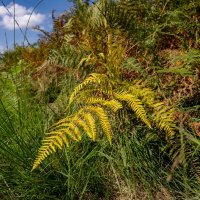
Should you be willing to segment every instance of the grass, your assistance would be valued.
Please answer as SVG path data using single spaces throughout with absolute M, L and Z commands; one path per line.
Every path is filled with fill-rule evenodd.
M 172 141 L 172 146 L 164 140 L 162 134 L 155 129 L 150 130 L 141 125 L 137 125 L 133 126 L 127 118 L 121 118 L 114 126 L 114 138 L 111 146 L 105 138 L 100 139 L 94 143 L 85 137 L 79 143 L 71 143 L 70 147 L 58 152 L 50 157 L 35 171 L 31 172 L 32 165 L 35 158 L 43 136 L 50 124 L 65 114 L 64 106 L 67 101 L 66 91 L 70 92 L 76 83 L 74 79 L 65 77 L 61 84 L 61 94 L 57 100 L 52 103 L 48 103 L 48 99 L 55 93 L 54 87 L 46 92 L 41 93 L 40 98 L 36 97 L 32 98 L 30 93 L 27 88 L 28 80 L 23 78 L 18 79 L 18 84 L 13 78 L 14 87 L 8 95 L 3 95 L 0 101 L 0 164 L 1 168 L 0 177 L 0 198 L 4 200 L 28 199 L 67 199 L 71 200 L 78 199 L 87 199 L 92 200 L 101 199 L 122 199 L 152 200 L 199 199 L 200 189 L 197 177 L 199 173 L 199 160 L 197 160 L 200 151 L 198 138 L 189 130 L 182 129 L 179 136 Z M 175 163 L 175 157 L 179 154 L 183 156 L 180 163 Z M 8 87 L 2 87 L 2 95 L 11 89 Z M 168 176 L 171 176 L 171 180 L 167 182 Z
M 59 114 L 54 110 L 64 108 L 60 104 L 61 100 L 50 106 L 45 96 L 41 100 L 30 98 L 25 87 L 19 84 L 17 90 L 15 101 L 10 101 L 4 97 L 0 102 L 0 158 L 1 162 L 0 185 L 1 190 L 0 195 L 1 199 L 5 200 L 10 199 L 71 199 L 121 199 L 160 199 L 166 200 L 177 199 L 194 199 L 199 197 L 199 186 L 195 178 L 187 175 L 188 166 L 178 167 L 172 175 L 172 181 L 167 182 L 167 176 L 169 175 L 173 162 L 170 155 L 168 144 L 157 134 L 156 130 L 148 130 L 144 127 L 140 125 L 133 127 L 128 120 L 120 121 L 121 127 L 114 129 L 114 137 L 112 145 L 107 142 L 105 138 L 98 139 L 102 141 L 93 142 L 85 137 L 80 143 L 72 143 L 69 148 L 55 154 L 46 160 L 39 168 L 33 172 L 30 171 L 42 138 L 47 128 L 52 121 L 56 120 Z M 199 151 L 199 140 L 189 132 L 185 131 L 180 139 L 182 142 L 181 147 L 185 153 L 187 145 L 193 145 L 193 156 L 197 155 Z M 75 81 L 71 78 L 70 82 L 64 82 L 63 89 L 67 85 L 73 87 Z M 190 141 L 184 139 L 187 137 Z

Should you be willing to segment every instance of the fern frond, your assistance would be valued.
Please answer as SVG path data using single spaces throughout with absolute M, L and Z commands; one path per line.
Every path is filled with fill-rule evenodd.
M 161 130 L 164 130 L 167 134 L 171 136 L 174 135 L 174 130 L 175 124 L 174 126 L 174 121 L 173 117 L 174 109 L 172 109 L 168 106 L 164 105 L 164 103 L 162 102 L 158 102 L 155 100 L 155 96 L 154 92 L 150 89 L 146 87 L 145 86 L 143 82 L 142 84 L 138 82 L 133 86 L 129 87 L 129 91 L 130 90 L 132 94 L 134 94 L 139 97 L 140 97 L 142 102 L 147 104 L 149 107 L 153 108 L 153 120 L 158 128 Z
M 90 138 L 94 141 L 95 141 L 97 133 L 96 128 L 95 120 L 91 113 L 90 112 L 86 112 L 85 115 L 85 119 L 87 122 L 89 126 L 91 135 L 90 134 Z
M 79 127 L 83 127 L 82 128 L 87 135 L 93 140 L 95 139 L 96 134 L 95 121 L 90 112 L 86 111 L 87 107 L 83 107 L 83 108 L 79 110 L 76 114 L 71 116 L 64 120 L 60 120 L 54 127 L 56 129 L 63 130 L 60 128 L 64 127 L 68 127 L 72 130 L 73 134 L 68 135 L 74 140 L 77 141 L 81 139 L 81 134 L 79 128 Z M 67 122 L 69 123 L 66 123 Z
M 89 121 L 89 123 L 87 124 L 89 128 L 87 129 L 87 132 L 90 133 L 92 132 L 90 131 L 88 131 L 91 127 L 91 130 L 94 129 L 94 124 L 93 119 L 95 118 L 91 119 L 90 115 L 88 118 L 88 113 L 92 113 L 97 116 L 100 122 L 102 128 L 107 137 L 108 140 L 111 144 L 112 136 L 112 130 L 111 125 L 109 121 L 108 117 L 104 109 L 98 106 L 86 106 L 82 108 L 80 112 L 80 116 L 83 112 L 85 114 L 81 116 L 86 120 L 84 121 Z M 92 136 L 94 133 L 88 137 L 92 138 L 95 136 Z
M 106 82 L 107 76 L 103 74 L 93 73 L 80 84 L 76 87 L 75 88 L 73 92 L 72 93 L 69 98 L 69 102 L 68 106 L 72 105 L 71 104 L 74 100 L 77 95 L 82 89 L 86 87 L 90 84 L 92 83 L 95 84 L 102 84 Z
M 71 137 L 73 140 L 78 141 L 81 139 L 81 135 L 79 130 L 78 130 L 76 125 L 72 122 L 70 123 L 63 123 L 55 128 L 58 129 L 60 131 L 62 131 Z
M 77 66 L 81 60 L 85 55 L 85 52 L 82 51 L 69 44 L 68 44 L 59 49 L 55 49 L 51 50 L 51 51 L 48 57 L 48 62 L 51 64 L 60 64 L 61 66 L 73 68 Z
M 90 15 L 89 20 L 90 25 L 93 27 L 99 28 L 103 23 L 104 17 L 102 14 L 102 12 L 104 5 L 103 1 L 98 1 L 100 2 L 96 2 L 96 4 L 95 4 L 89 8 Z
M 121 103 L 118 101 L 114 99 L 110 100 L 106 100 L 102 98 L 97 98 L 91 97 L 93 98 L 86 99 L 85 103 L 88 104 L 100 104 L 100 105 L 109 107 L 113 112 L 116 112 L 123 107 Z
M 87 122 L 84 120 L 80 118 L 79 118 L 75 120 L 75 123 L 80 127 L 82 127 L 83 131 L 87 134 L 89 138 L 93 139 L 93 133 L 92 133 L 90 128 Z
M 102 128 L 107 137 L 108 140 L 111 144 L 112 137 L 112 133 L 111 126 L 106 113 L 105 112 L 103 108 L 95 106 L 86 106 L 81 109 L 75 114 L 66 118 L 61 120 L 53 126 L 52 127 L 52 131 L 46 134 L 48 136 L 42 141 L 42 146 L 39 150 L 38 155 L 34 163 L 32 170 L 34 170 L 47 156 L 56 151 L 56 148 L 62 149 L 64 145 L 69 145 L 69 143 L 68 139 L 70 138 L 75 141 L 77 141 L 81 140 L 81 135 L 80 128 L 94 141 L 96 138 L 97 133 L 96 128 L 95 119 L 94 114 L 99 120 Z
M 142 83 L 140 79 L 139 81 L 134 82 L 132 86 L 128 86 L 127 89 L 132 94 L 136 96 L 141 99 L 142 102 L 150 106 L 154 104 L 155 102 L 155 94 L 150 88 L 146 87 L 146 86 L 143 81 Z
M 174 128 L 175 128 L 173 116 L 174 112 L 174 109 L 170 109 L 167 107 L 161 102 L 160 102 L 153 105 L 154 111 L 153 119 L 158 127 L 160 129 L 165 131 L 169 136 L 173 136 L 174 134 Z
M 62 119 L 55 123 L 51 126 L 50 125 L 49 129 L 53 129 L 57 126 L 63 123 L 67 123 L 68 122 L 75 116 L 73 115 L 69 115 L 71 116 L 68 116 Z
M 97 115 L 100 121 L 101 126 L 103 130 L 106 135 L 109 142 L 111 143 L 112 139 L 112 130 L 111 125 L 109 121 L 108 117 L 103 108 L 99 107 L 91 106 L 86 107 L 91 111 Z
M 132 4 L 135 4 L 129 1 L 125 1 L 125 2 L 123 5 L 115 2 L 116 1 L 108 1 L 105 6 L 106 12 L 106 18 L 110 26 L 111 27 L 116 29 L 117 28 L 118 28 L 122 31 L 128 33 L 130 36 L 131 38 L 131 33 L 133 36 L 133 34 L 136 29 L 135 23 L 133 21 L 133 13 L 135 9 L 135 5 Z
M 130 107 L 135 113 L 137 117 L 139 117 L 150 129 L 151 127 L 151 125 L 149 120 L 148 120 L 146 112 L 144 108 L 140 99 L 139 99 L 135 96 L 126 92 L 121 91 L 123 92 L 114 93 L 115 97 L 120 100 L 123 101 L 127 102 L 127 103 Z
M 54 152 L 56 152 L 56 148 L 54 147 L 59 147 L 57 148 L 62 149 L 62 147 L 65 143 L 66 146 L 69 146 L 69 142 L 64 133 L 59 131 L 55 131 L 48 134 L 51 134 L 49 135 L 56 134 L 47 138 L 42 141 L 42 145 L 39 149 L 38 151 L 38 155 L 33 165 L 32 170 L 32 171 L 38 167 L 45 158 L 49 155 Z

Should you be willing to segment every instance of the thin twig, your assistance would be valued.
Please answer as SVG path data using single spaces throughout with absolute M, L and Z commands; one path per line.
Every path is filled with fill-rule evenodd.
M 30 42 L 29 42 L 27 37 L 25 35 L 22 29 L 17 21 L 13 15 L 9 10 L 3 1 L 4 0 L 0 0 L 0 1 L 9 14 L 14 20 L 14 21 L 18 27 L 20 31 L 25 38 L 28 44 L 30 45 Z
M 29 23 L 34 11 L 35 11 L 35 9 L 45 0 L 42 0 L 38 1 L 38 2 L 34 7 L 31 12 L 27 23 L 26 26 L 24 35 L 23 46 L 25 42 L 28 29 L 28 27 Z

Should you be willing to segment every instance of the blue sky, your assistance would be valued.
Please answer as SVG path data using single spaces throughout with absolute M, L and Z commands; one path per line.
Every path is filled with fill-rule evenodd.
M 30 19 L 28 33 L 27 32 L 27 37 L 30 43 L 37 41 L 39 32 L 36 31 L 32 29 L 32 27 L 38 25 L 42 28 L 49 31 L 52 27 L 51 14 L 52 10 L 56 9 L 56 14 L 57 16 L 64 11 L 69 9 L 72 5 L 73 4 L 66 0 L 43 0 L 42 2 L 36 9 L 33 13 Z M 1 1 L 0 2 L 0 52 L 4 51 L 7 47 L 6 42 L 6 37 L 8 44 L 9 48 L 13 48 L 14 38 L 14 24 L 13 19 L 6 9 L 4 7 Z M 40 0 L 15 0 L 15 7 L 16 19 L 18 23 L 23 31 L 24 32 L 27 22 L 34 7 L 39 1 Z M 22 44 L 24 37 L 16 24 L 16 41 L 18 44 Z M 13 4 L 11 0 L 5 0 L 3 1 L 9 11 L 13 14 L 14 10 L 14 8 Z

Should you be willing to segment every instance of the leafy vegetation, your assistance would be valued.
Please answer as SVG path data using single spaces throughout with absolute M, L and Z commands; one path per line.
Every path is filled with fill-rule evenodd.
M 99 0 L 95 2 L 76 0 L 72 9 L 57 18 L 53 17 L 53 32 L 47 32 L 37 27 L 43 34 L 37 44 L 24 47 L 16 46 L 15 50 L 5 51 L 0 60 L 0 157 L 1 161 L 0 184 L 0 199 L 160 199 L 200 199 L 200 193 L 200 92 L 200 60 L 199 17 L 200 5 L 197 0 L 167 1 L 158 0 L 154 1 L 132 0 L 114 1 Z

